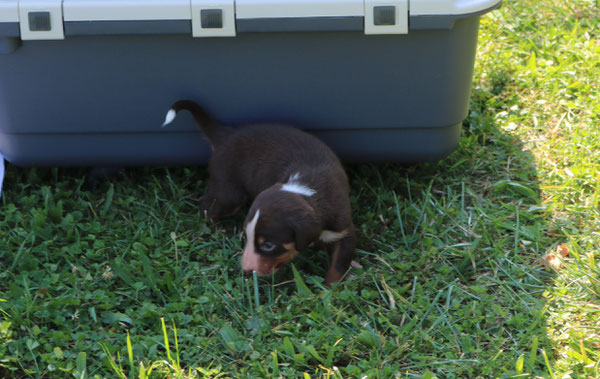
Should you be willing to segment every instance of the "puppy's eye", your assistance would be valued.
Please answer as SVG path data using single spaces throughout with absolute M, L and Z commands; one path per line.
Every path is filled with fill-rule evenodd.
M 276 247 L 276 245 L 272 243 L 267 241 L 260 245 L 260 249 L 265 252 L 272 252 Z

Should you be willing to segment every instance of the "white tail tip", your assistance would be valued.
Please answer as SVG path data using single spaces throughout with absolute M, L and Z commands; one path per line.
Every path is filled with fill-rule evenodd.
M 170 109 L 167 113 L 165 119 L 164 123 L 163 123 L 162 127 L 164 127 L 171 123 L 175 118 L 176 116 L 176 112 L 174 109 Z

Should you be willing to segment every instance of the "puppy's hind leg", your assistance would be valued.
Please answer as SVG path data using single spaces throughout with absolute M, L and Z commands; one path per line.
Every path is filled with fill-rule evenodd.
M 350 267 L 355 253 L 356 240 L 354 232 L 352 230 L 347 236 L 334 243 L 330 249 L 331 263 L 325 279 L 325 285 L 329 286 L 333 283 L 341 280 Z
M 201 197 L 199 207 L 202 212 L 206 212 L 208 216 L 215 220 L 218 220 L 222 218 L 234 214 L 243 204 L 247 197 L 243 191 L 235 186 L 216 181 L 210 183 L 206 194 Z

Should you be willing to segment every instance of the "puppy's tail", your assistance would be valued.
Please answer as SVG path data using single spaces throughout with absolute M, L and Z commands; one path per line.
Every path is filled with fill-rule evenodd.
M 189 100 L 181 100 L 174 103 L 166 114 L 165 120 L 162 126 L 164 127 L 171 123 L 175 118 L 177 113 L 181 110 L 188 110 L 193 116 L 197 124 L 203 132 L 208 140 L 213 144 L 219 139 L 221 130 L 220 126 L 200 105 L 193 101 Z

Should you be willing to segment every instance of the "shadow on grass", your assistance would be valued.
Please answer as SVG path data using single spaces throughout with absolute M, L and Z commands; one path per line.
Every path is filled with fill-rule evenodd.
M 551 275 L 541 262 L 542 256 L 557 245 L 546 223 L 533 154 L 523 149 L 523 142 L 499 129 L 494 122 L 494 112 L 487 112 L 493 99 L 489 93 L 474 91 L 470 115 L 465 124 L 459 148 L 443 161 L 416 165 L 354 166 L 349 171 L 354 196 L 355 220 L 359 232 L 362 261 L 368 260 L 363 280 L 386 283 L 380 286 L 394 288 L 406 303 L 396 305 L 403 313 L 402 326 L 416 321 L 416 327 L 405 333 L 402 343 L 409 346 L 400 366 L 403 372 L 423 373 L 426 369 L 441 377 L 490 376 L 529 374 L 547 376 L 552 366 L 551 346 L 545 328 L 545 300 L 543 294 Z
M 87 368 L 87 372 L 111 373 L 107 354 L 127 356 L 124 333 L 131 332 L 134 356 L 139 360 L 158 360 L 164 347 L 157 320 L 160 316 L 173 320 L 179 329 L 182 362 L 190 367 L 216 367 L 226 374 L 298 376 L 304 371 L 319 375 L 341 370 L 343 376 L 368 375 L 383 377 L 434 374 L 440 377 L 508 376 L 527 373 L 543 376 L 549 372 L 541 351 L 551 351 L 544 327 L 544 281 L 549 278 L 539 261 L 553 241 L 547 233 L 534 159 L 520 141 L 494 126 L 494 112 L 488 112 L 493 94 L 475 91 L 469 116 L 458 149 L 441 162 L 412 165 L 356 165 L 348 167 L 359 246 L 358 257 L 365 268 L 352 270 L 346 283 L 333 292 L 319 292 L 319 284 L 328 264 L 325 252 L 295 262 L 311 291 L 300 294 L 288 268 L 274 278 L 261 279 L 257 286 L 239 274 L 240 229 L 244 211 L 218 226 L 210 226 L 196 210 L 196 200 L 205 189 L 207 174 L 204 168 L 129 169 L 122 181 L 101 183 L 95 191 L 85 189 L 85 170 L 8 168 L 0 220 L 0 297 L 5 323 L 0 329 L 0 375 L 58 375 Z

